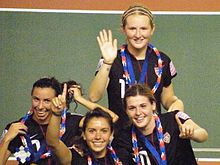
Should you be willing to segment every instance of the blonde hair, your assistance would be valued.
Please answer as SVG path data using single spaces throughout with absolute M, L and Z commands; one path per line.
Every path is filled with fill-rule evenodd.
M 135 6 L 130 6 L 123 14 L 121 19 L 122 23 L 122 27 L 125 27 L 126 23 L 126 20 L 128 16 L 135 14 L 142 15 L 146 15 L 150 20 L 151 27 L 155 26 L 154 25 L 154 17 L 150 10 L 147 8 L 143 6 L 139 5 L 133 5 Z

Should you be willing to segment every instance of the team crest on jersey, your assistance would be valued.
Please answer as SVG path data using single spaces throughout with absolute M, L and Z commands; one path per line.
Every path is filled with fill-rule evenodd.
M 154 67 L 155 74 L 156 74 L 158 78 L 159 75 L 159 67 Z M 164 67 L 163 60 L 162 62 L 162 69 Z
M 170 143 L 170 139 L 171 139 L 170 135 L 167 131 L 164 135 L 163 141 L 165 142 L 163 143 L 168 143 L 166 144 Z

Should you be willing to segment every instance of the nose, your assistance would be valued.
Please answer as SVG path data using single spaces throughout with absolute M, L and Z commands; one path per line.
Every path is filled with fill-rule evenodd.
M 101 137 L 101 133 L 100 132 L 96 132 L 95 139 L 100 139 Z
M 138 39 L 141 35 L 140 31 L 141 30 L 137 29 L 135 35 Z
M 38 105 L 39 110 L 40 109 L 43 109 L 44 105 L 43 107 L 43 102 L 41 100 Z
M 140 109 L 141 108 L 137 107 L 135 113 L 135 115 L 139 116 L 140 114 Z

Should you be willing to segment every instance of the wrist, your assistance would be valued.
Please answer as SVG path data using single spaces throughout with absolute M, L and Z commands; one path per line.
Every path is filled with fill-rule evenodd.
M 107 62 L 103 60 L 103 64 L 110 65 L 111 65 L 114 63 L 112 62 L 113 63 Z
M 62 115 L 62 112 L 56 112 L 52 111 L 52 115 L 59 117 L 63 116 Z

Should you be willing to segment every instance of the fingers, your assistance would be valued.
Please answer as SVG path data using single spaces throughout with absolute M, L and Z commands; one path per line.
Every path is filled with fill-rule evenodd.
M 8 130 L 7 135 L 6 133 L 7 139 L 11 140 L 15 138 L 18 134 L 26 134 L 27 130 L 27 128 L 23 123 L 19 122 L 15 123 L 12 123 Z
M 26 125 L 22 124 L 24 123 L 18 122 L 16 123 L 12 123 L 9 129 L 10 130 L 14 131 L 18 130 L 22 130 L 27 131 L 27 129 Z
M 104 28 L 103 30 L 99 32 L 99 36 L 97 38 L 99 45 L 101 45 L 105 43 L 105 42 L 109 42 L 112 43 L 112 34 L 111 30 L 108 30 L 108 33 Z
M 192 137 L 194 132 L 194 128 L 191 126 L 184 123 L 185 124 L 182 124 L 178 116 L 176 115 L 175 114 L 176 121 L 179 127 L 180 132 L 179 137 L 182 138 L 191 138 Z
M 111 42 L 112 42 L 112 34 L 111 30 L 108 30 L 108 38 L 109 36 L 108 41 Z
M 180 128 L 182 125 L 182 124 L 177 114 L 175 116 L 176 121 Z
M 74 99 L 78 99 L 76 98 L 82 95 L 81 92 L 81 87 L 78 85 L 72 85 L 74 86 L 70 86 L 72 87 L 68 89 L 68 92 L 72 94 L 74 98 Z
M 62 97 L 66 97 L 67 91 L 67 84 L 65 83 L 63 88 Z
M 53 105 L 57 108 L 59 109 L 61 106 L 61 100 L 60 102 L 59 96 L 52 99 L 52 101 Z

